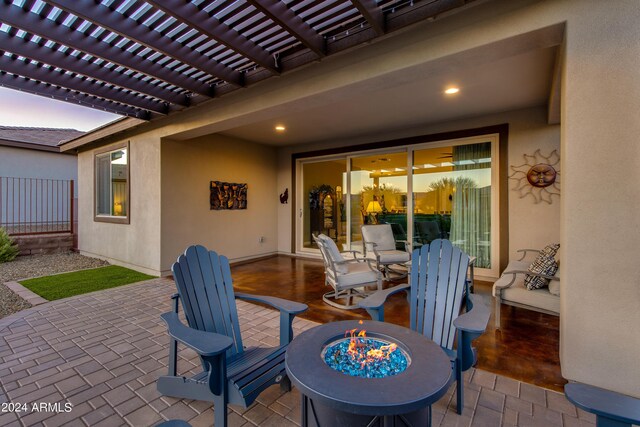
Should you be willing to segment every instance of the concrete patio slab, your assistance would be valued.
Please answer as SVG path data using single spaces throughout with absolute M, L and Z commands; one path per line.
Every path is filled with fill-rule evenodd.
M 213 406 L 206 402 L 182 400 L 161 396 L 156 390 L 155 380 L 166 372 L 169 340 L 159 314 L 170 310 L 170 295 L 176 291 L 173 282 L 162 278 L 43 304 L 0 320 L 0 400 L 3 410 L 0 414 L 0 426 L 57 426 L 65 424 L 79 426 L 151 426 L 168 419 L 183 419 L 195 426 L 211 426 L 213 422 Z M 433 406 L 433 426 L 594 426 L 594 416 L 575 409 L 561 394 L 480 370 L 471 370 L 466 373 L 465 407 L 462 416 L 455 413 L 454 387 Z M 300 397 L 298 392 L 282 393 L 277 385 L 262 393 L 254 405 L 246 409 L 230 406 L 229 426 L 295 426 L 300 424 Z M 239 300 L 238 308 L 245 345 L 278 343 L 278 312 Z M 199 370 L 199 360 L 194 352 L 182 349 L 178 369 L 182 372 Z M 318 325 L 305 319 L 295 319 L 294 327 L 295 334 Z

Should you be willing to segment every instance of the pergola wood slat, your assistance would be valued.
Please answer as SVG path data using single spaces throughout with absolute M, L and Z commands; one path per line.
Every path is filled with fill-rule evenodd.
M 167 14 L 196 29 L 202 33 L 224 45 L 266 69 L 275 74 L 279 74 L 279 70 L 276 66 L 274 60 L 269 53 L 225 24 L 221 22 L 196 6 L 192 3 L 181 0 L 147 0 L 148 3 L 160 9 Z
M 351 0 L 352 4 L 356 7 L 369 24 L 375 31 L 377 35 L 384 35 L 385 31 L 385 18 L 383 12 L 374 0 Z
M 283 28 L 320 57 L 326 56 L 326 47 L 324 38 L 320 35 L 310 26 L 298 16 L 282 2 L 278 0 L 246 0 Z
M 0 24 L 7 24 L 0 32 L 0 51 L 8 52 L 7 58 L 0 58 L 0 72 L 5 86 L 61 99 L 138 118 L 147 118 L 187 107 L 205 98 L 232 92 L 243 86 L 255 83 L 364 43 L 412 24 L 460 8 L 474 0 L 330 0 L 318 2 L 307 0 L 119 0 L 108 2 L 101 0 L 24 0 L 19 7 L 10 0 L 0 0 Z
M 147 26 L 141 25 L 108 7 L 97 4 L 90 0 L 46 0 L 51 4 L 84 19 L 95 23 L 106 29 L 154 50 L 213 76 L 238 86 L 242 86 L 242 77 L 240 73 L 201 54 L 175 41 L 170 40 L 159 32 L 151 29 Z
M 168 113 L 167 105 L 159 102 L 143 98 L 130 93 L 127 93 L 122 90 L 117 90 L 104 84 L 97 83 L 86 78 L 82 79 L 71 75 L 62 73 L 48 67 L 40 66 L 3 55 L 0 58 L 0 70 L 5 71 L 9 73 L 26 77 L 32 80 L 40 81 L 98 97 L 164 115 Z
M 111 112 L 124 116 L 133 117 L 144 120 L 149 120 L 150 116 L 149 112 L 88 95 L 61 88 L 4 72 L 0 70 L 0 86 L 56 99 L 62 101 Z
M 124 88 L 143 94 L 177 105 L 185 107 L 189 105 L 189 99 L 186 95 L 162 88 L 129 75 L 117 72 L 109 68 L 91 63 L 78 57 L 55 50 L 18 37 L 12 37 L 0 31 L 0 46 L 7 51 L 12 53 L 38 62 L 47 64 Z
M 190 78 L 184 74 L 176 73 L 162 65 L 145 61 L 139 56 L 109 45 L 85 34 L 70 29 L 61 24 L 56 24 L 52 21 L 30 12 L 26 12 L 15 5 L 5 6 L 0 21 L 28 32 L 39 35 L 45 38 L 118 64 L 126 68 L 131 69 L 193 92 L 206 96 L 213 96 L 213 88 L 207 84 Z

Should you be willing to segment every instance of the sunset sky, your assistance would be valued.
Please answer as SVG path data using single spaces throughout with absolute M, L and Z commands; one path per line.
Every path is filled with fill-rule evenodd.
M 43 127 L 60 128 L 71 128 L 83 131 L 90 130 L 122 117 L 115 114 L 35 95 L 0 87 L 0 125 L 9 126 Z

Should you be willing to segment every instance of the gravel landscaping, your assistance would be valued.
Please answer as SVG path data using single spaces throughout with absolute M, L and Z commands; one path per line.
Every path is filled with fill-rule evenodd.
M 105 261 L 80 255 L 74 252 L 73 252 L 46 255 L 35 255 L 18 257 L 13 261 L 0 264 L 0 318 L 1 318 L 32 306 L 17 295 L 3 284 L 5 282 L 78 270 L 101 267 L 109 264 Z

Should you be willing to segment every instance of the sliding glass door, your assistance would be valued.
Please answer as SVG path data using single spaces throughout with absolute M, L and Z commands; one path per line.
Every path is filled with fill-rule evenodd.
M 498 273 L 498 199 L 497 136 L 491 136 L 399 147 L 389 151 L 347 153 L 330 159 L 309 159 L 299 163 L 299 191 L 297 195 L 299 214 L 297 221 L 297 252 L 313 252 L 317 250 L 312 238 L 314 234 L 324 233 L 336 241 L 340 249 L 362 250 L 361 226 L 365 224 L 390 223 L 397 240 L 406 240 L 415 248 L 439 238 L 448 239 L 475 258 L 477 274 L 496 277 Z
M 435 238 L 446 238 L 471 256 L 476 257 L 475 266 L 482 269 L 492 269 L 492 146 L 491 141 L 481 142 L 422 149 L 413 151 L 414 240 L 422 244 L 427 244 Z
M 311 236 L 323 233 L 335 240 L 339 247 L 346 244 L 347 226 L 344 190 L 346 177 L 346 159 L 341 159 L 306 162 L 302 164 L 302 182 L 300 198 L 302 202 L 300 209 L 302 248 L 317 248 Z
M 391 223 L 397 240 L 407 240 L 407 152 L 405 151 L 364 156 L 354 156 L 350 158 L 350 225 L 349 229 L 351 233 L 350 237 L 351 249 L 356 250 L 362 250 L 361 226 L 366 224 Z

